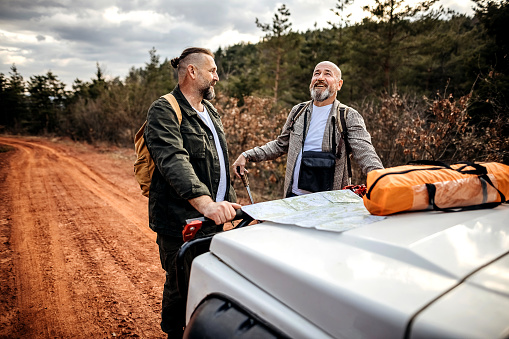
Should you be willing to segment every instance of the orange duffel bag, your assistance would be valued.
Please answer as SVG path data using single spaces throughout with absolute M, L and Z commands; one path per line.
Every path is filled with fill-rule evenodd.
M 372 215 L 388 215 L 404 211 L 433 210 L 450 211 L 468 209 L 491 208 L 507 201 L 505 196 L 509 196 L 509 166 L 497 162 L 482 163 L 462 162 L 450 165 L 441 162 L 429 161 L 415 161 L 407 165 L 372 171 L 367 174 L 367 192 L 363 198 L 365 206 Z

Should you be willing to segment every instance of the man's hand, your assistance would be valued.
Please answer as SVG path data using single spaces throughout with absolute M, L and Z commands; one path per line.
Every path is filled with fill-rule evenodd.
M 242 174 L 242 176 L 245 172 L 249 172 L 245 168 L 246 162 L 247 164 L 247 159 L 241 154 L 235 161 L 232 166 L 234 172 L 238 178 L 241 178 L 240 174 Z
M 236 203 L 231 203 L 226 201 L 218 202 L 213 201 L 210 196 L 201 196 L 196 198 L 188 200 L 192 206 L 198 210 L 202 214 L 206 217 L 214 221 L 218 225 L 223 224 L 234 219 L 236 215 L 236 211 L 234 211 L 242 206 Z

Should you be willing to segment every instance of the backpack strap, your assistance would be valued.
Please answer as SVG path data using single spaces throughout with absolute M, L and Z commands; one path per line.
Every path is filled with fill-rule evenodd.
M 293 131 L 293 127 L 295 122 L 300 115 L 304 112 L 309 105 L 310 105 L 311 101 L 308 101 L 308 102 L 300 104 L 296 111 L 296 113 L 292 119 L 290 123 L 289 129 Z M 304 128 L 306 128 L 305 126 Z
M 351 180 L 352 176 L 351 159 L 352 149 L 349 142 L 348 136 L 348 132 L 346 124 L 346 115 L 347 115 L 345 107 L 339 107 L 339 116 L 338 125 L 340 133 L 344 141 L 347 155 L 347 159 L 348 175 Z
M 166 99 L 168 101 L 175 112 L 177 116 L 179 124 L 180 125 L 182 121 L 182 116 L 181 112 L 180 107 L 173 94 L 171 93 L 169 93 L 161 97 L 162 98 Z

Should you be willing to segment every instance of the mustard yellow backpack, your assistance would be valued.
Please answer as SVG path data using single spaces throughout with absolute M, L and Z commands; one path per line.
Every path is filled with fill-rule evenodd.
M 142 191 L 142 195 L 148 197 L 153 173 L 155 168 L 155 164 L 148 150 L 143 136 L 147 121 L 144 122 L 144 123 L 136 134 L 134 140 L 136 154 L 137 158 L 134 164 L 134 175 L 139 184 Z M 176 113 L 180 125 L 183 117 L 182 116 L 180 108 L 174 96 L 170 93 L 169 93 L 161 97 L 168 101 Z

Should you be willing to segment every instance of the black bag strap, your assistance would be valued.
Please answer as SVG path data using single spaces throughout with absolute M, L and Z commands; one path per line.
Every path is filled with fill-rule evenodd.
M 415 160 L 413 161 L 409 161 L 407 164 L 441 166 L 448 169 L 454 170 L 463 174 L 483 175 L 487 175 L 487 171 L 486 167 L 480 164 L 472 162 L 467 161 L 463 161 L 454 163 L 454 165 L 461 164 L 465 166 L 455 169 L 446 163 L 440 161 L 428 160 Z M 465 169 L 471 167 L 474 169 Z
M 339 114 L 340 132 L 342 136 L 343 140 L 345 144 L 347 160 L 348 176 L 351 180 L 352 176 L 351 158 L 352 150 L 351 145 L 350 145 L 348 137 L 348 132 L 346 124 L 346 111 L 345 107 L 340 107 L 339 110 Z
M 308 127 L 307 126 L 307 119 L 308 115 L 307 112 L 308 111 L 304 112 L 304 126 L 302 138 L 302 151 L 303 153 L 304 149 L 305 140 L 307 136 L 307 131 Z
M 332 134 L 332 146 L 331 150 L 332 152 L 335 156 L 337 159 L 337 152 L 336 150 L 337 146 L 336 141 L 335 128 L 336 120 L 334 116 L 334 115 L 331 116 Z
M 486 167 L 480 164 L 472 162 L 462 161 L 464 162 L 458 162 L 455 164 L 463 164 L 465 165 L 456 170 L 461 173 L 467 174 L 482 175 L 486 175 L 488 174 L 487 169 Z M 466 170 L 467 167 L 471 167 L 475 169 L 472 170 Z
M 445 168 L 452 169 L 451 166 L 444 162 L 431 160 L 413 160 L 408 162 L 407 161 L 407 165 L 424 165 L 437 166 L 441 166 Z

